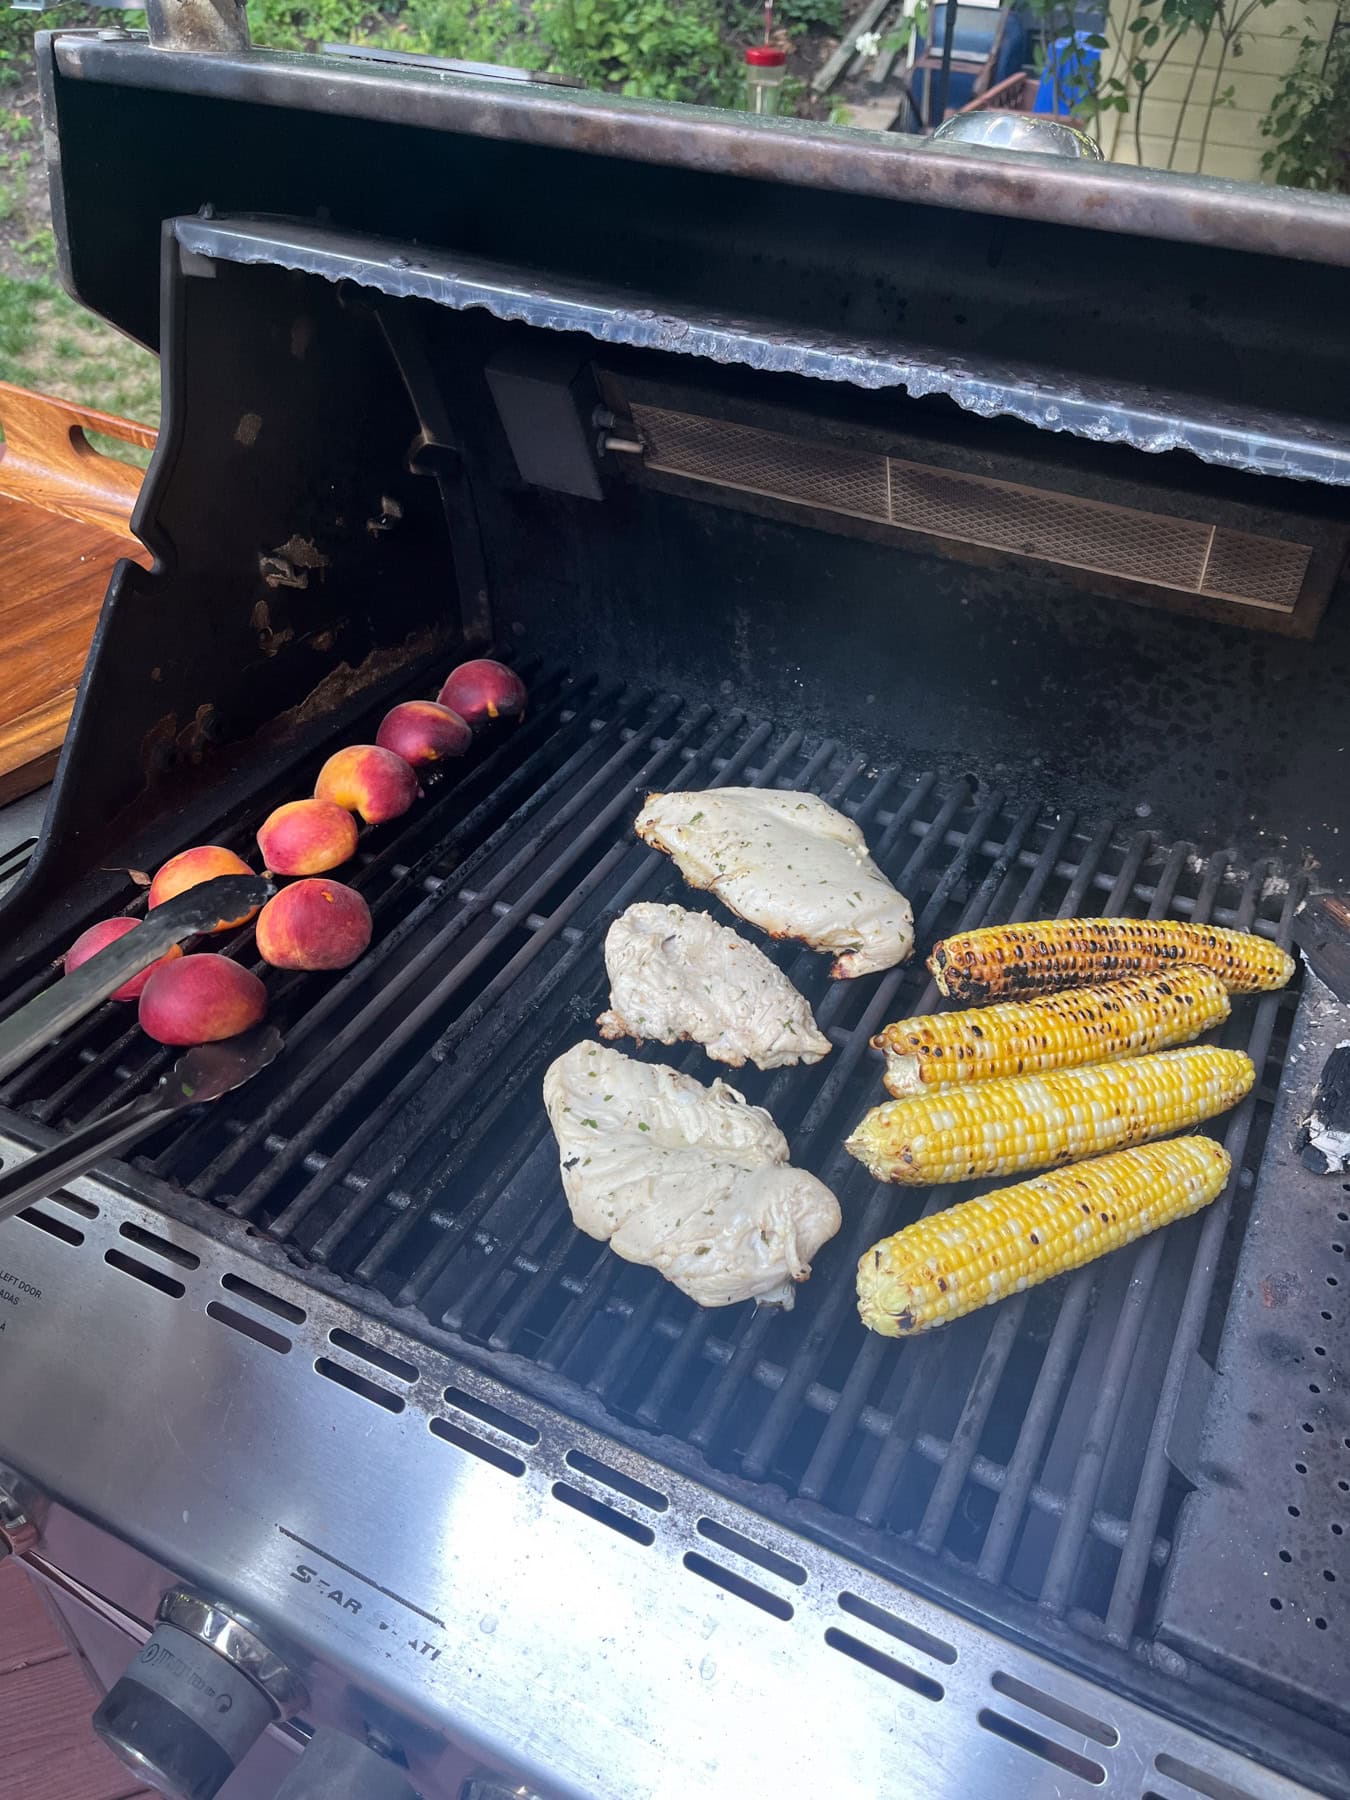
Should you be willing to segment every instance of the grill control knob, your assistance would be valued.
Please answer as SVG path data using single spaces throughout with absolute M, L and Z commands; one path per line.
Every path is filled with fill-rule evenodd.
M 367 1745 L 336 1731 L 320 1726 L 294 1768 L 277 1792 L 274 1800 L 419 1800 L 406 1772 Z
M 172 1590 L 161 1600 L 156 1628 L 123 1677 L 111 1689 L 94 1715 L 94 1730 L 139 1777 L 173 1800 L 211 1800 L 268 1725 L 307 1704 L 304 1688 L 287 1667 L 253 1631 L 218 1606 L 184 1590 Z

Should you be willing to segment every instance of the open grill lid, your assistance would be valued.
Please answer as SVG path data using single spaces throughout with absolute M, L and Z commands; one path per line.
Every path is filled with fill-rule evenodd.
M 348 279 L 594 336 L 869 387 L 898 385 L 914 396 L 941 395 L 984 417 L 1015 416 L 1047 431 L 1161 452 L 1179 447 L 1212 464 L 1340 485 L 1350 481 L 1350 401 L 1334 372 L 1350 283 L 1350 200 L 1177 175 L 646 103 L 336 55 L 304 59 L 264 52 L 166 55 L 127 35 L 60 33 L 44 39 L 41 69 L 48 111 L 64 133 L 94 132 L 103 147 L 97 164 L 64 158 L 54 169 L 54 215 L 64 275 L 82 300 L 149 343 L 157 342 L 158 223 L 202 208 L 323 219 L 320 233 L 257 227 L 272 257 L 298 269 L 343 256 Z M 388 235 L 427 247 L 392 274 L 387 256 L 330 232 Z M 113 125 L 126 103 L 118 88 L 138 91 L 134 133 Z M 211 255 L 231 254 L 205 225 Z

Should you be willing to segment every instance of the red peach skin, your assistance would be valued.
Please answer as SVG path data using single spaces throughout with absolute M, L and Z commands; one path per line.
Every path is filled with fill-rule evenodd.
M 93 924 L 78 936 L 63 959 L 65 973 L 72 973 L 109 945 L 137 928 L 139 921 L 125 917 L 117 917 Z M 138 999 L 154 970 L 182 954 L 181 946 L 173 945 L 149 967 L 131 978 L 112 993 L 110 999 L 129 1002 Z
M 402 757 L 377 745 L 354 745 L 337 752 L 324 764 L 315 787 L 315 798 L 332 802 L 360 815 L 367 824 L 379 824 L 397 818 L 409 810 L 421 792 L 414 772 Z
M 268 816 L 256 837 L 268 871 L 287 876 L 320 875 L 345 863 L 355 854 L 359 829 L 350 812 L 330 800 L 309 799 L 285 803 Z
M 438 695 L 439 703 L 456 711 L 476 733 L 492 721 L 524 718 L 527 695 L 525 685 L 513 670 L 492 659 L 481 658 L 465 662 L 453 670 Z
M 148 908 L 153 908 L 202 882 L 222 876 L 252 873 L 249 866 L 234 852 L 221 846 L 209 845 L 190 848 L 173 856 L 157 872 L 151 884 L 148 897 Z M 253 918 L 256 908 L 234 920 L 224 921 L 214 930 L 222 931 L 235 929 Z
M 140 997 L 138 1015 L 141 1028 L 153 1039 L 165 1045 L 185 1046 L 231 1038 L 258 1025 L 266 1014 L 266 991 L 259 977 L 230 959 L 214 953 L 193 953 L 155 968 Z
M 281 969 L 315 971 L 343 969 L 358 959 L 368 946 L 373 932 L 369 908 L 360 894 L 339 882 L 321 878 L 301 880 L 282 890 L 263 907 L 256 928 L 257 951 L 268 964 Z
M 435 702 L 418 700 L 401 703 L 385 716 L 376 734 L 376 745 L 393 753 L 415 768 L 463 756 L 472 744 L 472 733 L 466 722 L 449 708 Z

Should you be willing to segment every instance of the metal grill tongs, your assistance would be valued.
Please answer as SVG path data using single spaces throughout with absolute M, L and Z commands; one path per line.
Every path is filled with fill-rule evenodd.
M 0 1080 L 13 1072 L 172 947 L 254 911 L 275 889 L 261 876 L 229 876 L 202 883 L 154 909 L 139 925 L 0 1023 Z M 239 1037 L 189 1048 L 155 1087 L 0 1176 L 0 1222 L 60 1188 L 106 1156 L 122 1150 L 178 1109 L 211 1101 L 245 1082 L 273 1061 L 284 1043 L 277 1029 L 264 1025 Z

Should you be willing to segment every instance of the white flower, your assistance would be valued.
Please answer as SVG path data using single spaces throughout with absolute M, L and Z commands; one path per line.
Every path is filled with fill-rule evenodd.
M 858 34 L 854 42 L 855 53 L 868 58 L 874 57 L 879 53 L 881 46 L 881 34 L 877 31 L 869 31 Z

